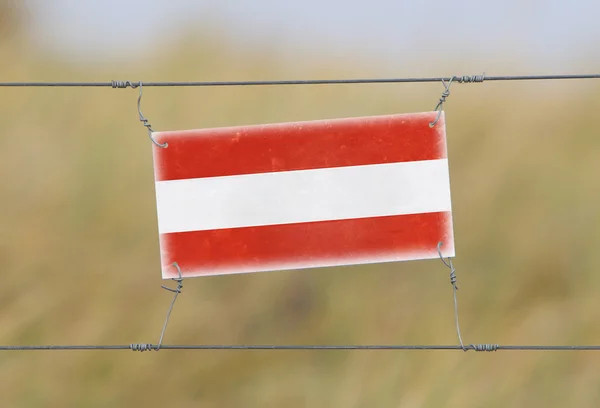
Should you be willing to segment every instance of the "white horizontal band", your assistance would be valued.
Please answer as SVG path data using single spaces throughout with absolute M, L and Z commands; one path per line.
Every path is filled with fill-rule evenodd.
M 447 211 L 451 211 L 450 183 L 447 159 L 433 160 L 267 173 L 156 182 L 156 190 L 159 233 L 165 233 L 308 222 Z

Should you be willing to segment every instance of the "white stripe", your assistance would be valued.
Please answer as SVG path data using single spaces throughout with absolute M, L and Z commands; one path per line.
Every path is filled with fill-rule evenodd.
M 159 232 L 164 233 L 306 222 L 446 211 L 451 211 L 450 185 L 447 159 L 370 165 L 217 177 L 156 182 L 156 191 Z

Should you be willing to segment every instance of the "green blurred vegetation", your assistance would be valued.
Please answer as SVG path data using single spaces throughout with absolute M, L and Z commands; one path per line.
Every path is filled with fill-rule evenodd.
M 0 263 L 3 269 L 0 291 L 0 344 L 125 344 L 157 341 L 171 296 L 161 289 L 151 147 L 135 108 L 137 90 L 58 88 L 1 89 L 0 175 Z M 446 105 L 462 332 L 466 343 L 535 344 L 600 344 L 599 270 L 600 218 L 599 208 L 600 140 L 593 120 L 599 108 L 597 82 L 553 82 L 455 84 Z M 297 407 L 532 407 L 597 406 L 600 402 L 600 355 L 589 352 L 514 352 L 220 351 L 147 353 L 86 351 L 78 352 L 0 352 L 0 404 L 7 407 L 61 406 L 220 407 L 226 406 Z M 436 260 L 382 265 L 199 278 L 188 281 L 176 305 L 165 339 L 165 343 L 400 344 L 456 344 L 448 270 Z M 358 54 L 340 62 L 318 54 L 301 56 L 295 68 L 280 63 L 274 50 L 241 51 L 214 32 L 196 33 L 131 64 L 116 60 L 90 66 L 76 66 L 31 46 L 6 2 L 0 2 L 0 78 L 4 80 L 196 80 L 379 76 Z M 441 84 L 221 88 L 146 88 L 142 109 L 156 130 L 168 130 L 432 110 L 442 90 Z M 434 67 L 437 73 L 470 68 L 467 62 Z M 421 74 L 420 66 L 406 72 Z

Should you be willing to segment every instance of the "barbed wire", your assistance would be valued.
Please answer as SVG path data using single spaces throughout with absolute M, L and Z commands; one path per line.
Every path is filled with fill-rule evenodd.
M 279 85 L 312 85 L 335 84 L 366 84 L 389 83 L 418 83 L 437 82 L 480 83 L 486 81 L 510 81 L 543 80 L 588 79 L 600 79 L 600 74 L 560 74 L 538 75 L 512 75 L 488 76 L 484 75 L 472 75 L 437 77 L 416 77 L 382 78 L 342 79 L 276 80 L 236 81 L 173 81 L 159 82 L 125 81 L 114 80 L 109 82 L 0 82 L 0 87 L 88 87 L 135 88 L 139 86 L 152 87 L 202 87 L 225 86 L 256 86 Z

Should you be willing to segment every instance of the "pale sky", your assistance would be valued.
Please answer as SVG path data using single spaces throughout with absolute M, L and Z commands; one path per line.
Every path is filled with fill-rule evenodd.
M 198 26 L 219 23 L 240 45 L 249 48 L 266 40 L 279 47 L 284 55 L 293 56 L 294 50 L 316 48 L 332 53 L 367 52 L 380 56 L 381 60 L 399 64 L 403 61 L 417 61 L 426 54 L 444 56 L 480 58 L 483 65 L 492 67 L 501 63 L 506 51 L 517 51 L 526 65 L 548 72 L 570 71 L 577 60 L 591 59 L 597 63 L 587 71 L 598 70 L 600 42 L 600 1 L 596 0 L 508 0 L 496 2 L 457 0 L 449 1 L 355 0 L 300 0 L 296 1 L 272 0 L 196 0 L 25 0 L 34 16 L 33 30 L 38 44 L 81 58 L 110 56 L 111 52 L 135 54 L 136 50 L 152 50 L 157 38 L 168 38 L 186 24 Z

